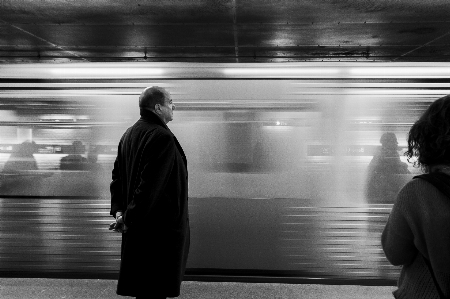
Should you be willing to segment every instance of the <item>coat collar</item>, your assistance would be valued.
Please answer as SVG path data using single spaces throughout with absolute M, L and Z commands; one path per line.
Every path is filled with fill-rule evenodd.
M 144 109 L 140 109 L 140 111 L 141 119 L 147 121 L 154 123 L 163 127 L 169 131 L 171 130 L 168 127 L 161 119 L 157 114 L 149 110 Z
M 173 137 L 175 141 L 175 143 L 183 159 L 186 169 L 187 171 L 187 162 L 185 154 L 182 148 L 174 134 L 173 134 L 167 126 L 161 119 L 158 115 L 153 112 L 149 110 L 144 109 L 140 109 L 140 113 L 141 117 L 140 120 L 142 120 L 156 124 L 161 126 L 169 131 Z

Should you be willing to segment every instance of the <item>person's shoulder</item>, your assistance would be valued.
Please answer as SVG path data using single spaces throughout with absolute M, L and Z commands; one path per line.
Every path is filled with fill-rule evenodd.
M 128 127 L 122 135 L 121 139 L 120 139 L 122 143 L 128 136 L 129 136 L 131 131 L 133 131 L 136 125 L 135 123 L 133 126 Z
M 426 197 L 434 191 L 435 187 L 428 182 L 422 179 L 418 178 L 413 178 L 404 185 L 400 191 L 398 195 L 397 201 L 399 204 L 403 204 L 414 205 L 416 201 L 420 201 Z
M 156 140 L 160 141 L 161 142 L 165 142 L 174 143 L 174 136 L 172 132 L 171 131 L 159 126 L 157 126 L 152 133 L 152 137 Z
M 158 124 L 153 122 L 149 122 L 142 119 L 140 119 L 132 126 L 128 128 L 122 136 L 122 140 L 139 138 L 141 140 L 145 140 L 145 142 L 154 142 L 158 141 L 163 142 L 174 142 L 174 135 L 169 129 L 162 126 Z
M 430 184 L 424 180 L 419 178 L 413 178 L 405 184 L 401 190 L 401 192 L 405 193 L 410 192 L 415 192 L 419 190 L 426 189 L 430 188 L 431 186 L 431 184 Z
M 155 123 L 147 122 L 143 121 L 145 120 L 139 119 L 138 121 L 131 126 L 127 128 L 127 129 L 123 134 L 121 139 L 123 140 L 129 138 L 134 138 L 139 135 L 141 139 L 142 136 L 149 135 L 154 135 L 154 132 L 157 132 L 165 129 Z
M 133 129 L 141 130 L 149 132 L 153 132 L 153 134 L 162 135 L 171 135 L 171 134 L 170 130 L 166 127 L 162 126 L 162 125 L 155 122 L 152 122 L 141 118 L 129 129 Z

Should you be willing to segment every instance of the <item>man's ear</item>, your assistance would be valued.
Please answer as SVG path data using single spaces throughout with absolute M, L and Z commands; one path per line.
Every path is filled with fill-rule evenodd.
M 155 113 L 159 113 L 157 112 L 161 110 L 161 105 L 159 104 L 155 104 Z

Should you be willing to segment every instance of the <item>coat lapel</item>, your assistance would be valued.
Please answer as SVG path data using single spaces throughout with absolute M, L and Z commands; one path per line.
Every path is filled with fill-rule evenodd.
M 171 133 L 175 141 L 178 151 L 182 157 L 186 170 L 187 172 L 187 159 L 183 150 L 180 144 L 175 136 L 168 127 L 156 114 L 151 111 L 143 109 L 141 109 L 140 112 L 141 118 L 145 120 L 149 121 L 161 126 Z

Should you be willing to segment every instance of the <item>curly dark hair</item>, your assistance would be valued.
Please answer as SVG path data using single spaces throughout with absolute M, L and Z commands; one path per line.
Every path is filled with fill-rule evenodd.
M 450 95 L 447 96 L 440 98 L 431 104 L 427 110 L 423 114 L 414 124 L 411 128 L 408 135 L 408 149 L 405 154 L 409 163 L 411 158 L 418 157 L 414 163 L 414 167 L 420 167 L 427 172 L 431 165 L 443 164 L 450 164 Z

